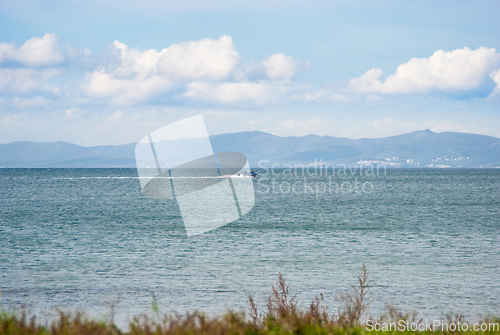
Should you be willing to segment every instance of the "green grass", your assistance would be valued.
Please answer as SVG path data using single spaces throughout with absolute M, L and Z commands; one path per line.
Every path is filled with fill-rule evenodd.
M 214 335 L 271 335 L 292 334 L 319 335 L 332 334 L 339 335 L 361 334 L 500 334 L 500 330 L 473 331 L 471 323 L 467 331 L 441 331 L 441 329 L 419 331 L 391 329 L 384 331 L 371 331 L 365 322 L 360 321 L 369 303 L 367 296 L 369 285 L 367 269 L 363 266 L 358 279 L 358 285 L 352 287 L 348 293 L 340 297 L 343 307 L 336 314 L 329 314 L 322 295 L 315 298 L 306 309 L 301 309 L 297 306 L 295 297 L 290 295 L 289 287 L 280 273 L 277 285 L 272 286 L 265 311 L 260 312 L 252 296 L 249 296 L 249 313 L 229 311 L 219 317 L 208 317 L 200 312 L 187 313 L 183 315 L 160 315 L 156 296 L 152 296 L 152 307 L 155 317 L 151 318 L 147 315 L 141 315 L 134 318 L 127 331 L 120 330 L 111 322 L 92 320 L 82 313 L 70 314 L 60 311 L 58 317 L 47 326 L 38 325 L 34 317 L 29 318 L 24 311 L 19 312 L 0 310 L 0 334 L 13 335 L 85 335 L 89 334 L 104 335 L 178 335 L 182 334 L 195 335 L 199 334 Z M 377 320 L 371 320 L 372 324 L 376 322 L 388 325 L 408 322 L 414 325 L 421 325 L 423 320 L 417 321 L 414 314 L 403 314 L 388 306 L 388 313 Z M 461 315 L 456 318 L 448 317 L 447 323 L 459 322 L 464 323 Z M 499 318 L 490 318 L 482 322 L 500 324 Z

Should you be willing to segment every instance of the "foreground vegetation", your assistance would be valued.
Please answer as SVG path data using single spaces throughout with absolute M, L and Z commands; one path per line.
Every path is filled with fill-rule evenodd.
M 423 320 L 415 321 L 415 315 L 404 315 L 393 308 L 388 306 L 388 313 L 377 320 L 367 320 L 361 322 L 362 316 L 370 302 L 367 298 L 368 283 L 368 274 L 364 265 L 357 280 L 359 285 L 351 287 L 351 291 L 340 297 L 344 307 L 333 314 L 329 314 L 322 295 L 315 298 L 307 309 L 298 309 L 294 295 L 290 296 L 289 287 L 280 273 L 277 285 L 272 287 L 271 293 L 268 298 L 266 312 L 260 313 L 252 296 L 249 296 L 249 315 L 230 311 L 219 317 L 210 318 L 199 312 L 188 313 L 184 315 L 160 316 L 155 298 L 153 298 L 153 310 L 157 317 L 142 315 L 134 318 L 127 331 L 120 330 L 113 322 L 97 321 L 88 318 L 82 312 L 72 315 L 60 311 L 57 319 L 47 326 L 38 325 L 34 317 L 28 317 L 25 312 L 16 313 L 3 310 L 0 314 L 0 334 L 32 335 L 85 335 L 89 334 L 104 335 L 177 335 L 183 334 L 232 335 L 249 335 L 311 334 L 332 335 L 381 333 L 388 334 L 402 333 L 437 334 L 500 334 L 499 328 L 475 331 L 472 325 L 464 322 L 461 315 L 456 318 L 448 317 L 448 323 L 462 325 L 461 329 L 423 329 Z M 499 324 L 500 319 L 493 318 L 482 321 L 490 325 Z M 385 324 L 387 329 L 382 329 Z

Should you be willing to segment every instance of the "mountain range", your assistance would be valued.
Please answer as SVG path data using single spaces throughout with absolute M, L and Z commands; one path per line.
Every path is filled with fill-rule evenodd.
M 269 167 L 274 164 L 281 166 L 308 164 L 384 164 L 394 167 L 460 167 L 465 168 L 500 167 L 500 138 L 483 135 L 452 132 L 435 133 L 429 130 L 423 130 L 401 135 L 375 139 L 351 139 L 326 136 L 309 135 L 301 137 L 281 137 L 257 131 L 221 134 L 210 137 L 214 152 L 240 152 L 247 156 L 252 167 Z M 91 146 L 87 147 L 60 141 L 54 143 L 20 141 L 0 145 L 0 167 L 9 168 L 45 168 L 86 168 L 135 167 L 135 143 L 119 145 Z

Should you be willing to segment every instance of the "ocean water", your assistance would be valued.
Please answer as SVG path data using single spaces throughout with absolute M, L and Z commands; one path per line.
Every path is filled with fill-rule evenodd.
M 305 308 L 316 295 L 322 293 L 331 312 L 336 312 L 341 303 L 336 298 L 355 284 L 362 264 L 366 264 L 371 281 L 369 295 L 373 300 L 366 315 L 380 316 L 388 303 L 403 311 L 416 311 L 419 317 L 430 319 L 440 318 L 449 313 L 461 313 L 470 319 L 500 313 L 500 170 L 482 169 L 433 170 L 429 169 L 345 170 L 260 170 L 254 181 L 256 203 L 253 209 L 241 219 L 205 234 L 187 237 L 177 204 L 170 200 L 154 200 L 142 196 L 136 169 L 0 169 L 0 304 L 4 307 L 25 308 L 41 320 L 48 320 L 56 314 L 54 307 L 69 311 L 81 310 L 97 318 L 114 316 L 114 321 L 124 329 L 136 314 L 152 312 L 152 295 L 156 297 L 161 312 L 202 310 L 213 316 L 228 309 L 245 310 L 251 293 L 262 308 L 279 272 L 283 274 L 299 304 Z

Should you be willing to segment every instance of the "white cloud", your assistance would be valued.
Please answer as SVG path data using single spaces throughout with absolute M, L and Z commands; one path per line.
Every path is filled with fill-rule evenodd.
M 216 83 L 216 84 L 204 82 L 193 82 L 188 85 L 189 90 L 183 95 L 194 100 L 217 103 L 230 104 L 241 102 L 248 102 L 256 104 L 262 104 L 276 102 L 289 90 L 288 86 L 283 85 L 276 83 L 261 82 L 255 83 L 246 82 L 240 83 Z
M 46 106 L 52 102 L 52 100 L 45 98 L 41 96 L 36 96 L 36 97 L 24 99 L 17 97 L 16 96 L 13 100 L 13 105 L 17 108 L 38 108 Z
M 161 50 L 152 49 L 141 51 L 118 41 L 113 42 L 110 58 L 92 71 L 85 74 L 85 80 L 81 86 L 84 91 L 71 93 L 74 101 L 85 97 L 103 99 L 115 104 L 130 105 L 151 101 L 151 98 L 162 95 L 171 98 L 182 96 L 189 99 L 214 103 L 230 104 L 238 102 L 247 102 L 262 104 L 278 101 L 288 90 L 287 81 L 294 76 L 297 63 L 291 56 L 277 53 L 258 65 L 259 79 L 248 80 L 242 67 L 237 68 L 241 57 L 236 51 L 231 37 L 225 35 L 217 39 L 206 38 L 198 41 L 189 41 L 175 44 Z M 8 64 L 14 62 L 24 65 L 23 68 L 0 67 L 0 92 L 6 94 L 23 94 L 40 91 L 59 93 L 59 87 L 49 84 L 48 80 L 57 75 L 66 75 L 65 67 L 53 68 L 64 61 L 81 65 L 80 68 L 84 68 L 97 61 L 91 59 L 90 50 L 74 49 L 67 44 L 61 54 L 57 34 L 46 34 L 42 37 L 35 37 L 25 42 L 21 47 L 4 43 L 0 44 L 0 63 Z M 271 80 L 261 80 L 265 72 Z M 48 69 L 33 69 L 38 66 L 49 67 Z M 244 75 L 236 79 L 238 71 Z M 18 108 L 22 105 L 19 101 Z
M 146 99 L 160 92 L 167 91 L 172 85 L 163 77 L 156 75 L 148 76 L 143 73 L 138 74 L 131 79 L 124 79 L 105 72 L 103 69 L 94 71 L 91 75 L 87 75 L 87 82 L 85 85 L 86 92 L 92 97 L 99 98 L 111 98 L 112 102 L 125 105 L 132 104 Z
M 295 75 L 298 69 L 306 69 L 310 66 L 310 62 L 298 60 L 283 53 L 277 53 L 258 63 L 240 64 L 231 71 L 230 75 L 233 80 L 239 82 L 250 81 L 267 80 L 285 82 L 289 82 Z
M 398 66 L 396 73 L 387 77 L 383 83 L 380 79 L 383 70 L 376 68 L 371 69 L 361 76 L 350 80 L 349 87 L 351 91 L 363 93 L 396 94 L 426 93 L 432 90 L 439 90 L 448 92 L 473 90 L 478 88 L 483 84 L 500 60 L 500 56 L 494 48 L 487 48 L 483 47 L 473 50 L 466 48 L 449 51 L 438 50 L 428 58 L 413 58 L 408 62 Z
M 59 88 L 56 86 L 47 84 L 47 80 L 61 73 L 60 71 L 53 69 L 38 70 L 34 69 L 20 69 L 0 68 L 0 92 L 17 93 L 24 93 L 32 91 L 40 91 L 49 92 L 55 94 L 59 94 Z
M 495 95 L 500 94 L 500 69 L 495 69 L 490 75 L 490 76 L 494 81 L 496 84 L 496 86 L 493 92 L 492 91 L 492 95 Z
M 34 37 L 27 41 L 18 49 L 14 44 L 0 43 L 0 63 L 9 62 L 17 62 L 29 67 L 50 66 L 60 63 L 64 61 L 64 57 L 59 51 L 58 38 L 56 34 L 52 34 L 46 33 L 42 38 L 38 37 Z
M 90 95 L 94 97 L 106 97 L 115 95 L 120 93 L 126 90 L 128 86 L 133 86 L 131 85 L 127 85 L 128 82 L 132 83 L 132 81 L 127 81 L 116 79 L 114 79 L 112 75 L 104 72 L 104 70 L 96 70 L 89 76 L 87 90 Z
M 160 51 L 152 49 L 141 52 L 136 49 L 130 49 L 125 44 L 115 41 L 113 46 L 119 55 L 119 65 L 108 69 L 101 68 L 88 75 L 85 90 L 90 96 L 100 98 L 111 98 L 113 102 L 120 104 L 131 104 L 143 101 L 157 94 L 168 91 L 173 87 L 186 81 L 203 79 L 212 80 L 224 80 L 234 68 L 239 60 L 239 56 L 235 50 L 231 37 L 222 35 L 219 40 L 209 39 L 204 39 L 197 42 L 185 42 L 173 45 Z
M 202 79 L 211 80 L 221 80 L 227 78 L 229 74 L 236 66 L 240 58 L 238 54 L 234 49 L 234 45 L 230 36 L 224 35 L 217 40 L 206 38 L 196 42 L 191 41 L 173 45 L 168 48 L 162 50 L 159 56 L 158 64 L 158 68 L 161 73 L 181 79 L 194 80 Z
M 272 55 L 266 60 L 262 62 L 263 66 L 264 66 L 267 77 L 273 80 L 288 80 L 294 77 L 297 65 L 297 63 L 292 56 L 288 56 L 282 53 L 278 53 Z
M 263 104 L 278 101 L 290 90 L 289 81 L 294 75 L 298 63 L 290 56 L 280 53 L 272 55 L 266 60 L 254 67 L 258 77 L 249 80 L 246 76 L 245 66 L 238 66 L 241 57 L 236 51 L 231 37 L 225 35 L 217 39 L 206 38 L 198 41 L 190 41 L 174 44 L 161 50 L 150 49 L 142 51 L 117 41 L 112 44 L 110 56 L 107 63 L 101 63 L 91 71 L 85 74 L 85 80 L 81 85 L 82 91 L 71 92 L 73 102 L 80 98 L 96 98 L 120 105 L 131 105 L 150 102 L 152 98 L 162 95 L 168 98 L 183 97 L 201 102 L 229 104 L 240 102 L 249 102 L 255 104 Z M 63 62 L 79 65 L 74 68 L 85 68 L 98 61 L 98 58 L 92 59 L 89 50 L 75 49 L 66 44 L 61 54 L 57 35 L 48 33 L 41 37 L 35 37 L 25 42 L 21 47 L 4 43 L 0 44 L 0 63 L 8 64 L 14 62 L 25 66 L 21 68 L 0 67 L 0 92 L 10 94 L 23 94 L 40 91 L 59 93 L 59 87 L 49 84 L 48 80 L 57 75 L 65 76 L 67 67 L 53 68 Z M 48 69 L 33 69 L 38 66 L 49 67 Z M 238 73 L 243 75 L 238 78 Z M 18 108 L 22 105 L 19 101 Z
M 120 66 L 114 70 L 114 75 L 117 77 L 130 77 L 138 74 L 141 75 L 146 75 L 156 71 L 158 60 L 161 53 L 154 49 L 152 49 L 141 52 L 136 49 L 130 49 L 126 44 L 116 41 L 113 44 L 114 48 L 118 51 L 121 62 Z

